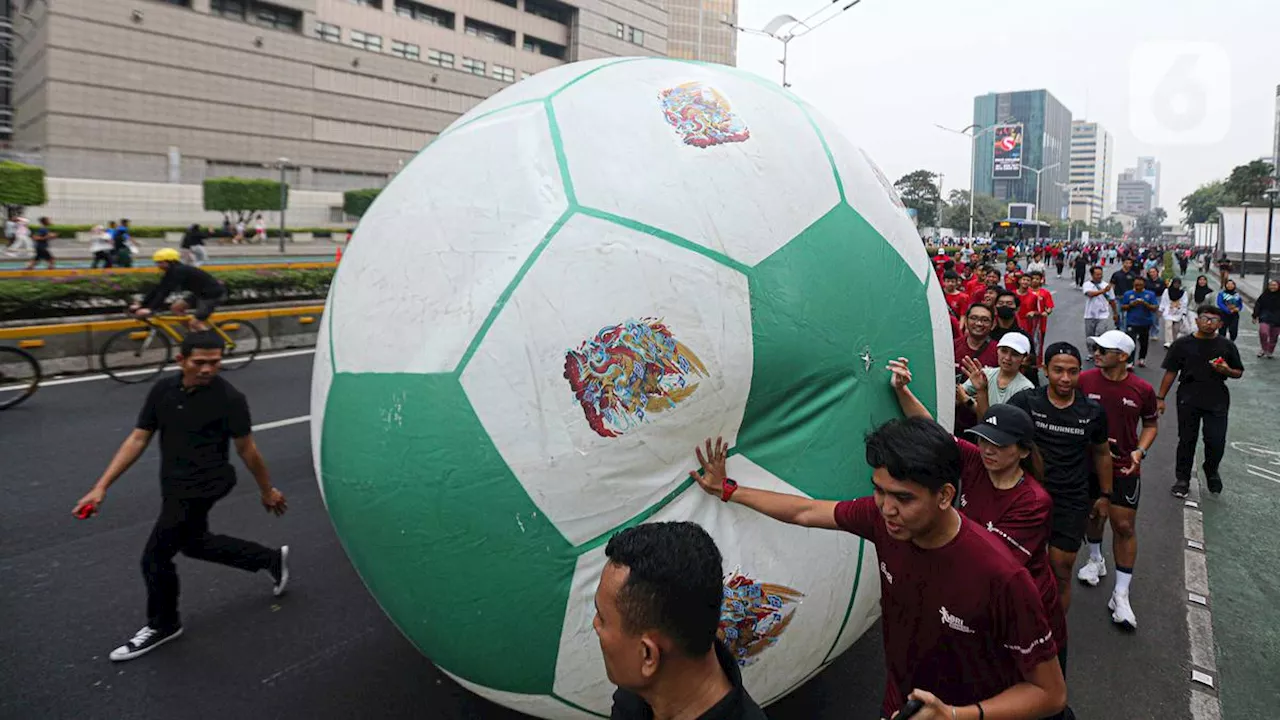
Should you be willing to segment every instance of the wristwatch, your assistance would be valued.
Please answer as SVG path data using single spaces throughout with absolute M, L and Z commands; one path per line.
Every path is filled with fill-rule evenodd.
M 1141 453 L 1143 460 L 1144 458 L 1145 460 L 1148 455 L 1148 451 L 1144 448 L 1138 447 L 1137 450 Z
M 722 502 L 728 502 L 733 493 L 738 489 L 738 483 L 730 478 L 726 478 L 723 483 L 721 497 Z

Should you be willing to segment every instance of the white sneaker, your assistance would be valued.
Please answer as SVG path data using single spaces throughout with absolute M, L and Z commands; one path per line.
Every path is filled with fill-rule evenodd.
M 1108 608 L 1112 611 L 1112 617 L 1113 623 L 1120 625 L 1130 630 L 1136 630 L 1137 626 L 1136 617 L 1130 605 L 1129 600 L 1128 593 L 1114 592 L 1108 604 Z
M 289 581 L 289 569 L 288 564 L 289 550 L 289 546 L 283 545 L 278 552 L 278 564 L 269 570 L 273 580 L 273 596 L 278 597 L 284 594 Z
M 1090 559 L 1079 570 L 1077 576 L 1080 581 L 1090 586 L 1095 587 L 1099 584 L 1101 578 L 1107 574 L 1105 559 L 1096 561 Z

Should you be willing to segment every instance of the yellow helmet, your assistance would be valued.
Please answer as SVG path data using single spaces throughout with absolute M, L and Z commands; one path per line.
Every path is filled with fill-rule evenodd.
M 171 248 L 163 248 L 154 252 L 152 258 L 153 262 L 181 262 L 181 256 L 178 250 Z

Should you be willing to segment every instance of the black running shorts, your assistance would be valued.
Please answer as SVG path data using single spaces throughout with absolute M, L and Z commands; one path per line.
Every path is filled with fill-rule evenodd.
M 1090 508 L 1089 504 L 1084 502 L 1074 503 L 1064 503 L 1055 498 L 1051 519 L 1052 529 L 1049 545 L 1062 551 L 1070 553 L 1076 553 L 1083 542 Z
M 1136 511 L 1140 500 L 1141 486 L 1141 480 L 1140 475 L 1126 475 L 1116 472 L 1113 477 L 1113 487 L 1110 499 L 1112 505 Z M 1101 495 L 1098 476 L 1090 472 L 1089 481 L 1089 491 L 1091 499 L 1097 499 Z

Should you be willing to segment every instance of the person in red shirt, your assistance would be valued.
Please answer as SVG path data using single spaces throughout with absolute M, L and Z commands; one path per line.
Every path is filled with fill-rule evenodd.
M 962 318 L 969 303 L 969 296 L 959 291 L 960 279 L 959 275 L 953 271 L 949 271 L 943 276 L 944 299 L 952 315 L 957 318 Z
M 1037 271 L 1029 274 L 1030 280 L 1030 287 L 1029 292 L 1036 296 L 1034 314 L 1028 316 L 1028 320 L 1024 326 L 1031 335 L 1036 367 L 1043 368 L 1043 351 L 1047 334 L 1048 319 L 1054 310 L 1055 304 L 1051 291 L 1044 287 L 1044 274 Z
M 957 382 L 961 381 L 964 374 L 961 362 L 964 358 L 971 358 L 985 367 L 995 367 L 999 363 L 997 344 L 990 336 L 994 325 L 994 311 L 989 305 L 971 305 L 966 309 L 965 328 L 961 336 L 954 341 L 953 349 Z M 977 423 L 978 419 L 974 412 L 966 406 L 957 406 L 955 420 L 955 432 L 960 433 Z
M 984 277 L 985 283 L 976 285 L 970 293 L 970 298 L 971 304 L 991 304 L 986 302 L 985 296 L 988 290 L 998 291 L 1003 288 L 1000 283 L 1000 275 L 995 269 L 990 269 L 985 272 Z
M 966 431 L 978 444 L 959 437 L 955 440 L 961 454 L 960 492 L 958 506 L 962 513 L 1004 541 L 1032 576 L 1059 648 L 1059 662 L 1065 675 L 1067 638 L 1066 618 L 1059 601 L 1058 584 L 1049 563 L 1048 544 L 1051 532 L 1052 498 L 1034 477 L 1043 475 L 1043 461 L 1034 442 L 1034 423 L 1025 411 L 1006 404 L 996 404 L 986 410 L 982 422 Z M 901 359 L 889 362 L 891 384 L 905 416 L 933 419 L 909 388 L 911 376 L 907 361 Z
M 1011 291 L 1017 291 L 1019 280 L 1024 274 L 1020 268 L 1012 257 L 1006 261 L 1006 267 L 1004 277 L 1004 282 L 1005 288 Z
M 1031 720 L 1052 715 L 1066 707 L 1066 688 L 1057 656 L 1056 641 L 1030 574 L 1014 556 L 1006 543 L 953 508 L 960 472 L 960 453 L 953 436 L 935 422 L 921 418 L 888 420 L 865 438 L 865 458 L 872 471 L 873 496 L 837 502 L 740 486 L 726 475 L 727 446 L 720 437 L 695 451 L 701 470 L 690 474 L 707 493 L 796 526 L 848 531 L 873 542 L 880 562 L 882 623 L 887 674 L 881 717 L 892 718 L 908 697 L 923 702 L 919 720 L 979 720 L 984 717 Z
M 1030 332 L 1033 325 L 1032 320 L 1037 317 L 1041 299 L 1038 293 L 1031 293 L 1031 275 L 1019 275 L 1015 291 L 1018 301 L 1018 310 L 1016 315 L 1019 326 Z
M 987 284 L 998 284 L 999 278 L 999 274 L 987 267 L 983 266 L 974 272 L 971 277 L 965 280 L 962 290 L 971 297 L 980 290 L 985 291 Z M 994 273 L 994 280 L 987 277 Z
M 1137 556 L 1136 516 L 1141 490 L 1141 465 L 1158 434 L 1159 411 L 1156 392 L 1150 384 L 1129 371 L 1127 365 L 1135 347 L 1133 339 L 1122 331 L 1112 330 L 1089 339 L 1096 368 L 1080 373 L 1078 390 L 1102 406 L 1106 414 L 1113 469 L 1113 482 L 1108 515 L 1091 512 L 1085 536 L 1091 557 L 1076 575 L 1080 581 L 1090 586 L 1097 586 L 1101 577 L 1106 575 L 1106 565 L 1100 548 L 1106 522 L 1111 520 L 1116 574 L 1115 586 L 1109 605 L 1114 623 L 1136 630 L 1136 618 L 1129 600 L 1130 584 Z M 1100 496 L 1096 475 L 1090 475 L 1090 499 Z

